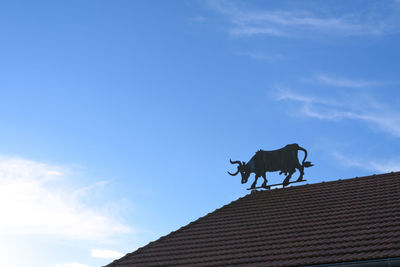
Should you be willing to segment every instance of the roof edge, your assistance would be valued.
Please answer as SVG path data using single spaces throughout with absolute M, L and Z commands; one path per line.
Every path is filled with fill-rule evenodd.
M 373 174 L 359 177 L 357 176 L 352 178 L 340 179 L 325 182 L 323 181 L 318 183 L 306 184 L 281 188 L 275 188 L 271 190 L 253 190 L 245 195 L 208 213 L 191 222 L 184 226 L 183 226 L 176 230 L 155 240 L 150 242 L 146 245 L 143 246 L 132 252 L 128 253 L 122 257 L 102 267 L 112 267 L 116 265 L 120 261 L 130 256 L 138 254 L 145 248 L 152 247 L 153 244 L 161 242 L 168 239 L 172 237 L 176 234 L 194 225 L 199 223 L 211 215 L 240 200 L 248 197 L 255 193 L 275 192 L 279 190 L 294 190 L 297 188 L 301 188 L 310 186 L 314 186 L 320 184 L 327 184 L 334 183 L 345 182 L 353 180 L 364 179 L 372 177 L 377 177 L 389 174 L 400 174 L 400 171 L 395 172 L 393 170 L 392 172 L 377 174 Z M 328 265 L 310 265 L 313 266 L 330 266 Z

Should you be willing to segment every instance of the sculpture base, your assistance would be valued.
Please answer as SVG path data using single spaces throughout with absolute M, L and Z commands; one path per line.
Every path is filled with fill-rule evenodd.
M 251 188 L 247 188 L 247 190 L 251 190 L 264 189 L 270 190 L 272 186 L 276 186 L 283 185 L 283 183 L 278 183 L 280 184 L 274 184 L 268 185 L 265 187 L 260 186 L 258 187 Z M 290 184 L 304 182 L 308 180 L 300 180 L 302 181 L 297 181 L 289 182 L 288 185 Z

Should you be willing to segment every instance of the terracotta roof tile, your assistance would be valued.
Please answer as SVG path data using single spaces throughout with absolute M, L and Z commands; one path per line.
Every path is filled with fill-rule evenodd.
M 167 235 L 108 265 L 118 267 L 153 266 L 294 266 L 377 259 L 393 257 L 400 257 L 400 172 L 298 186 L 266 191 L 253 192 Z

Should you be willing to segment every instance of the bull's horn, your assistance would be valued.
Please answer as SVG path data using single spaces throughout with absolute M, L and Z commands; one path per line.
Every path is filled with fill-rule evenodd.
M 234 176 L 238 174 L 239 173 L 239 169 L 237 172 L 233 174 L 228 171 L 228 175 L 229 174 L 232 176 Z
M 232 161 L 230 158 L 230 163 L 233 164 L 237 164 L 241 165 L 243 164 L 239 161 Z

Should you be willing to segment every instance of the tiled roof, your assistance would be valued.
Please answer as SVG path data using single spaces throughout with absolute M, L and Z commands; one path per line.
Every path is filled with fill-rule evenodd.
M 395 257 L 400 257 L 400 172 L 298 186 L 251 193 L 159 239 L 115 261 L 107 266 L 129 267 L 138 266 L 225 266 L 229 265 L 256 266 L 293 266 L 355 261 Z

